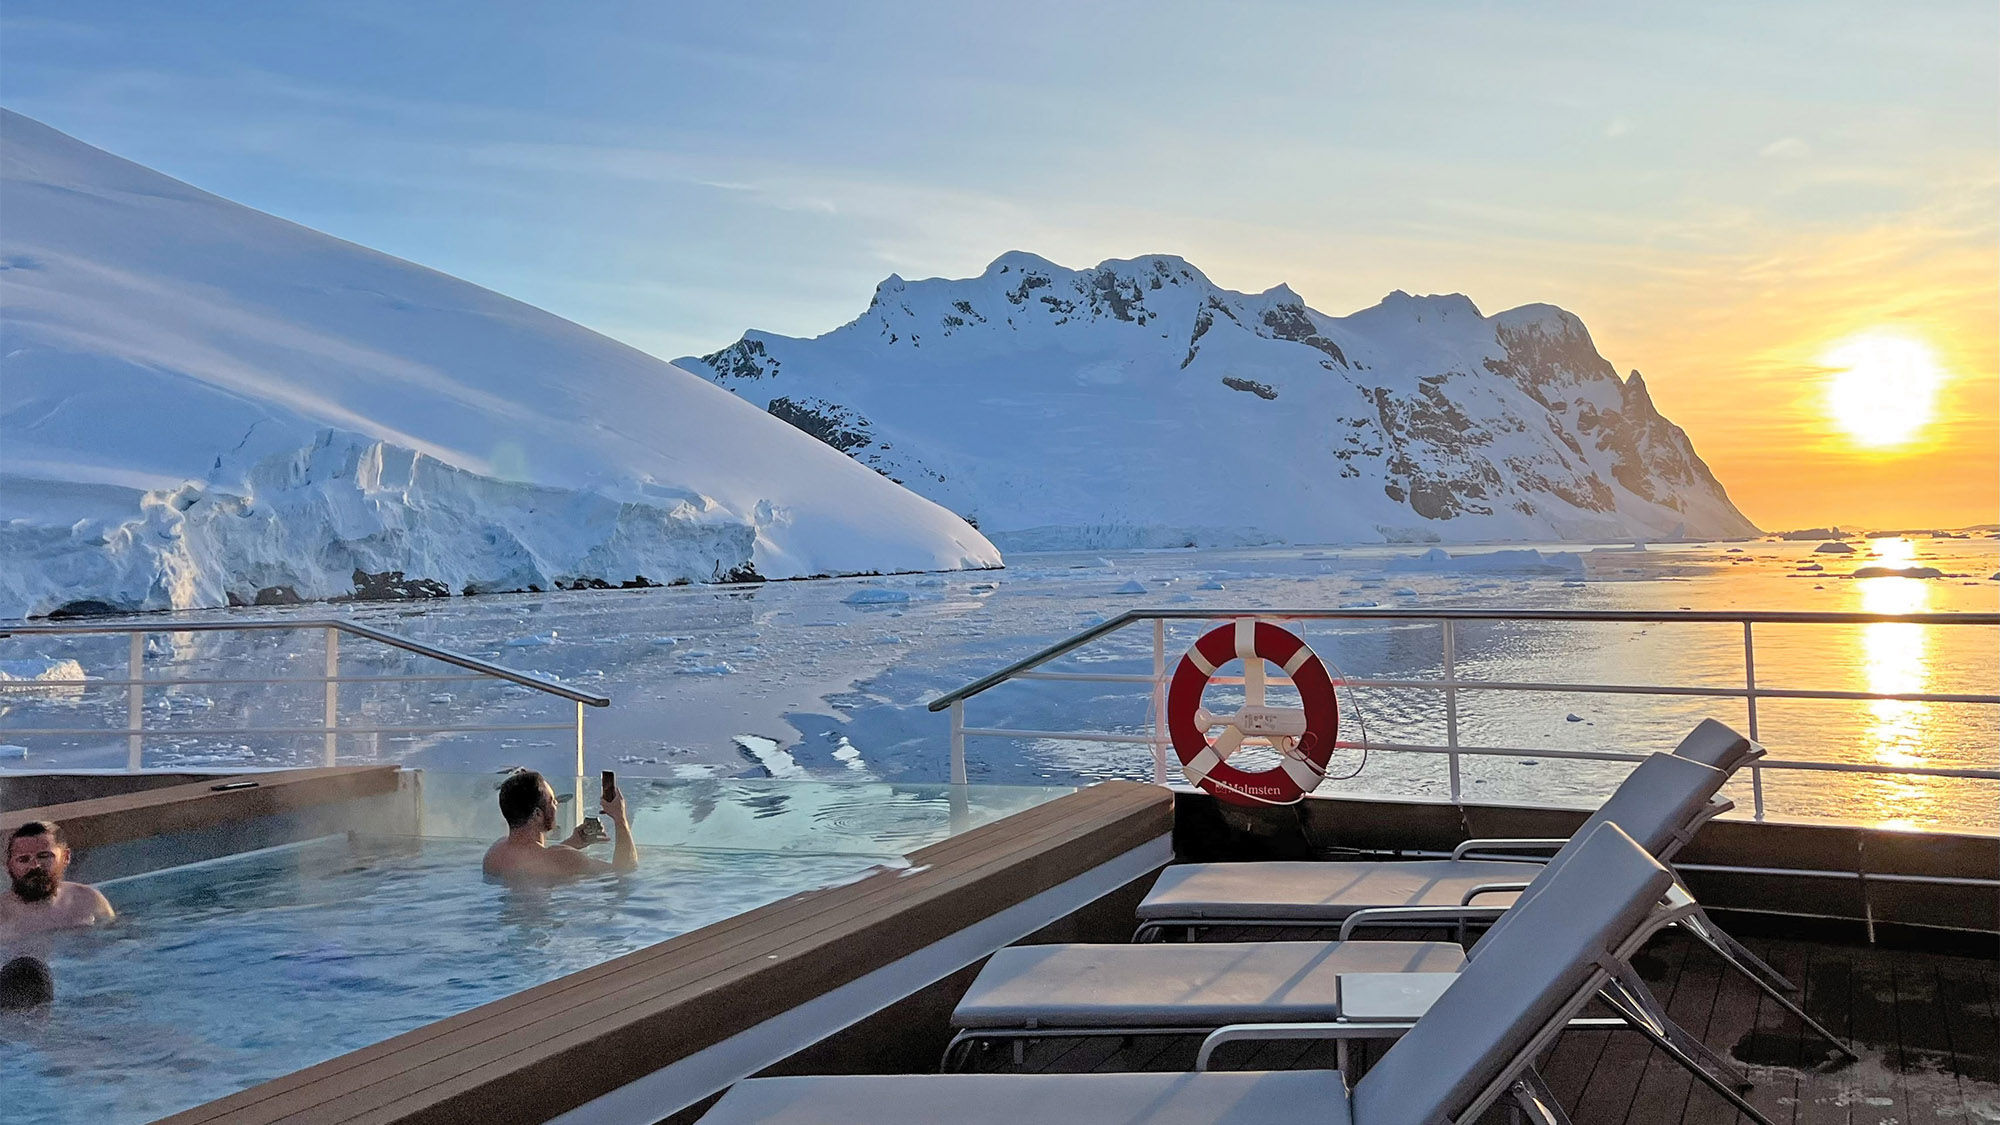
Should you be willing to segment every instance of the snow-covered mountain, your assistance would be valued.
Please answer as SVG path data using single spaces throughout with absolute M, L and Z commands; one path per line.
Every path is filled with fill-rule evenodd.
M 999 565 L 995 548 L 964 521 L 694 376 L 565 320 L 457 279 L 255 212 L 94 148 L 27 118 L 0 110 L 0 617 L 45 613 L 77 602 L 140 610 L 367 594 L 425 594 Z
M 1285 285 L 1253 296 L 1220 288 L 1179 257 L 1151 256 L 1075 271 L 1019 251 L 1001 256 L 976 279 L 908 281 L 891 275 L 858 319 L 810 341 L 754 331 L 718 353 L 675 361 L 970 519 L 1005 548 L 1251 543 L 1742 536 L 1755 533 L 1678 428 L 1657 412 L 1638 373 L 1620 380 L 1576 317 L 1550 305 L 1529 305 L 1486 318 L 1464 295 L 1414 297 L 1399 291 L 1355 315 L 1334 318 L 1310 309 Z

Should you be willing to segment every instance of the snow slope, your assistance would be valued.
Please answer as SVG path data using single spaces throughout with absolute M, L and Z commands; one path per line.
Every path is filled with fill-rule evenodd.
M 1001 256 L 977 279 L 885 280 L 860 318 L 810 341 L 754 331 L 713 355 L 676 361 L 964 515 L 1007 548 L 1093 548 L 1270 542 L 1531 540 L 1735 536 L 1755 533 L 1677 427 L 1658 415 L 1637 372 L 1620 380 L 1573 314 L 1536 304 L 1485 317 L 1466 297 L 1395 294 L 1347 318 L 1314 312 L 1284 285 L 1254 296 L 1219 288 L 1181 258 L 1154 255 L 1075 271 L 1018 251 Z
M 44 613 L 79 601 L 135 610 L 231 602 L 705 580 L 999 565 L 998 551 L 965 522 L 692 375 L 557 317 L 479 287 L 248 209 L 108 154 L 22 116 L 0 113 L 0 617 Z

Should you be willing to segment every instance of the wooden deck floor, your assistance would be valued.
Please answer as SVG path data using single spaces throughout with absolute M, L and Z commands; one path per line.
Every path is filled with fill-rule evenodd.
M 1758 1085 L 1745 1096 L 1778 1125 L 1984 1125 L 2000 1121 L 2000 961 L 1791 940 L 1751 940 L 1744 943 L 1805 989 L 1803 1005 L 1811 1015 L 1850 1040 L 1863 1059 L 1836 1069 L 1816 1068 L 1821 1051 L 1800 1024 L 1701 948 L 1670 932 L 1639 957 L 1637 965 L 1676 1021 L 1716 1050 L 1748 1065 Z M 1632 1032 L 1573 1032 L 1562 1035 L 1542 1062 L 1542 1073 L 1577 1125 L 1727 1125 L 1748 1120 Z M 1005 1046 L 974 1053 L 968 1069 L 1062 1071 L 1191 1069 L 1199 1041 L 1190 1038 L 1102 1039 L 1038 1041 L 1017 1064 Z M 1332 1046 L 1323 1044 L 1248 1044 L 1237 1056 L 1218 1055 L 1218 1065 L 1249 1070 L 1333 1066 Z

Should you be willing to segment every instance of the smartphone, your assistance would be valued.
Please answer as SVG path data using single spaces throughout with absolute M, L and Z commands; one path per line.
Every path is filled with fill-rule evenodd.
M 586 816 L 582 821 L 580 827 L 585 840 L 595 842 L 609 839 L 608 834 L 597 816 Z
M 601 774 L 601 790 L 600 801 L 613 799 L 617 794 L 614 771 L 604 770 Z

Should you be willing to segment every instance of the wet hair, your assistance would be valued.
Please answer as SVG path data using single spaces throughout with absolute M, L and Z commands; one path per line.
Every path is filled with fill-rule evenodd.
M 59 825 L 52 821 L 29 821 L 16 828 L 8 837 L 8 846 L 11 852 L 12 843 L 19 839 L 43 835 L 50 836 L 53 844 L 58 847 L 67 847 L 67 841 Z
M 14 1010 L 31 1008 L 50 1003 L 54 998 L 54 982 L 52 973 L 45 963 L 33 957 L 20 956 L 0 966 L 0 1010 Z
M 501 782 L 498 791 L 498 803 L 503 816 L 510 828 L 523 827 L 537 816 L 542 805 L 543 776 L 538 771 L 522 769 L 514 772 Z

